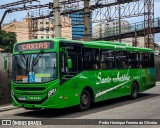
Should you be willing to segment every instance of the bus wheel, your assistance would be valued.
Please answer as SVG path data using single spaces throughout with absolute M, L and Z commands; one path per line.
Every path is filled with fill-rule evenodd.
M 90 98 L 90 94 L 88 90 L 83 90 L 80 97 L 80 102 L 79 107 L 80 111 L 84 111 L 88 109 L 89 109 L 91 102 Z
M 139 88 L 138 90 L 138 85 L 135 81 L 132 85 L 131 92 L 131 97 L 132 99 L 136 99 L 138 96 Z

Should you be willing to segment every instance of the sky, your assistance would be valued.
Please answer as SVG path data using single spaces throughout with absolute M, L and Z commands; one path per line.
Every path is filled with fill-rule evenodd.
M 19 21 L 26 17 L 27 15 L 27 11 L 23 11 L 19 12 L 16 12 L 8 14 L 5 18 L 3 23 L 8 23 L 14 20 L 15 19 Z M 154 16 L 155 18 L 160 17 L 160 10 L 159 12 L 160 8 L 160 0 L 153 0 L 155 1 L 154 8 L 155 9 L 154 12 Z M 140 22 L 138 21 L 143 21 L 144 19 L 143 15 L 142 17 L 132 18 L 125 19 L 127 20 L 131 23 Z M 1 5 L 13 2 L 19 1 L 21 0 L 0 0 L 0 5 Z M 156 34 L 155 33 L 155 38 L 157 43 L 160 43 L 160 33 Z M 49 2 L 53 2 L 53 0 L 39 0 L 41 4 L 47 3 Z M 0 18 L 1 18 L 5 10 L 0 10 Z M 33 4 L 39 4 L 39 2 L 33 2 Z M 28 5 L 30 4 L 25 4 Z M 22 6 L 21 4 L 20 6 Z

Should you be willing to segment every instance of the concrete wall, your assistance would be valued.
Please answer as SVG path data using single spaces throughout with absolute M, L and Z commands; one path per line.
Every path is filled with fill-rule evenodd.
M 11 57 L 7 57 L 8 62 L 8 66 L 7 70 L 4 70 L 4 57 L 9 55 L 6 53 L 0 53 L 0 105 L 10 103 L 11 100 L 10 89 L 11 91 L 10 87 L 11 75 L 12 59 L 10 53 L 9 56 Z

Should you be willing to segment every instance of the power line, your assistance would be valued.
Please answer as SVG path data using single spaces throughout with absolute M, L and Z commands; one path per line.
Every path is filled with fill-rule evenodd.
M 0 9 L 6 9 L 8 7 L 19 5 L 29 3 L 30 2 L 31 3 L 35 1 L 39 1 L 37 0 L 23 0 L 15 2 L 2 5 L 0 5 Z

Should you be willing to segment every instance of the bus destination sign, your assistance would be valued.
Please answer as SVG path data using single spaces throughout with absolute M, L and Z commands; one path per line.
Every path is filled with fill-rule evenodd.
M 53 47 L 53 43 L 51 42 L 35 42 L 33 43 L 27 43 L 17 44 L 15 47 L 15 51 L 21 52 L 20 51 L 35 50 L 39 50 L 48 49 L 52 49 Z

